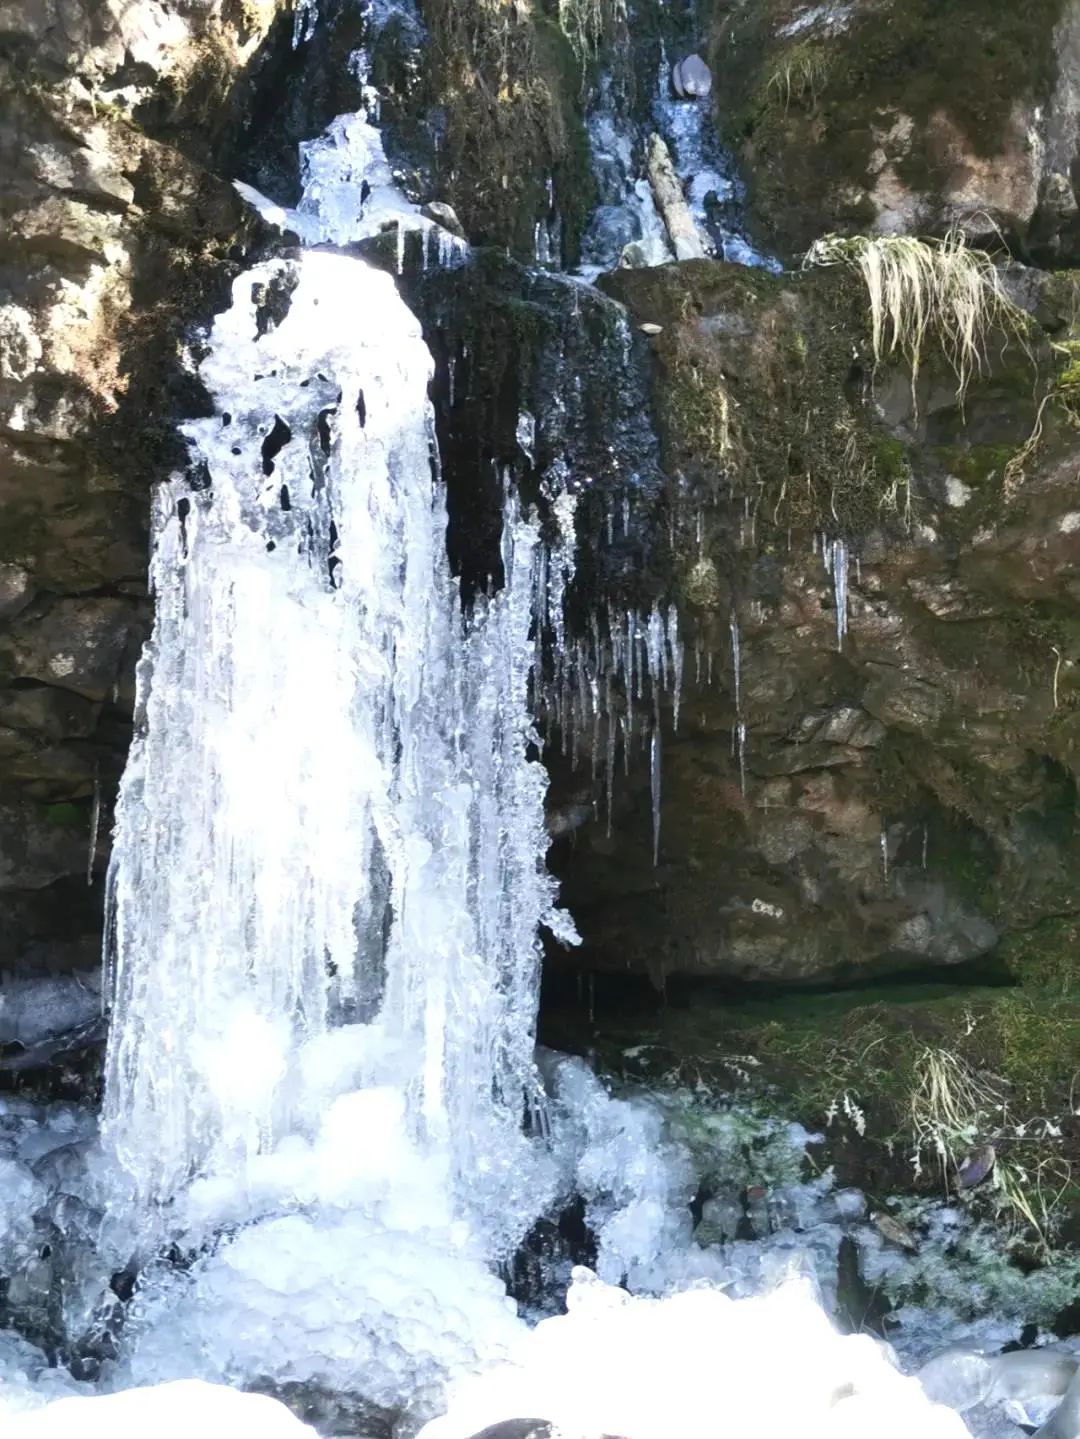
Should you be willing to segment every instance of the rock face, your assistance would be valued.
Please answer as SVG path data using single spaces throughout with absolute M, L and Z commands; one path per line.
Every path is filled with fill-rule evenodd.
M 580 822 L 555 847 L 567 899 L 583 932 L 582 962 L 596 970 L 705 975 L 735 980 L 844 981 L 904 968 L 958 964 L 992 952 L 1003 937 L 1075 909 L 1077 710 L 1075 603 L 1080 547 L 1074 478 L 1080 445 L 1049 337 L 1067 352 L 1073 284 L 1018 273 L 1017 290 L 1042 294 L 1043 327 L 1033 321 L 1023 341 L 990 345 L 985 373 L 960 406 L 955 379 L 938 360 L 914 387 L 900 367 L 875 370 L 859 313 L 867 298 L 835 271 L 776 279 L 706 261 L 655 271 L 622 271 L 605 282 L 641 323 L 662 325 L 650 345 L 668 470 L 684 479 L 669 516 L 670 562 L 689 646 L 679 732 L 663 732 L 660 860 L 653 866 L 649 767 L 643 760 L 617 781 L 613 829 L 579 816 L 603 796 L 578 774 L 561 777 L 560 793 L 574 796 Z M 1040 443 L 1026 449 L 1045 392 Z
M 109 801 L 129 739 L 133 665 L 148 622 L 144 575 L 149 487 L 185 458 L 172 429 L 176 417 L 202 404 L 183 353 L 196 322 L 218 305 L 241 254 L 258 236 L 230 185 L 192 158 L 209 133 L 199 118 L 213 104 L 225 116 L 226 96 L 266 35 L 274 6 L 250 7 L 231 21 L 218 3 L 128 5 L 99 0 L 70 3 L 0 5 L 0 167 L 6 180 L 0 206 L 0 830 L 0 966 L 92 962 L 100 945 L 101 897 L 96 885 L 108 847 L 94 836 L 97 799 Z
M 717 6 L 711 53 L 716 111 L 721 128 L 739 149 L 747 169 L 752 223 L 762 239 L 787 254 L 801 252 L 826 231 L 898 233 L 938 232 L 955 223 L 982 237 L 998 229 L 1021 251 L 1059 259 L 1076 255 L 1080 240 L 1075 182 L 1078 159 L 1080 9 L 1075 0 L 1037 0 L 1015 8 L 968 0 L 944 9 L 926 0 L 860 0 L 845 4 L 795 4 L 788 0 L 762 0 L 755 4 Z

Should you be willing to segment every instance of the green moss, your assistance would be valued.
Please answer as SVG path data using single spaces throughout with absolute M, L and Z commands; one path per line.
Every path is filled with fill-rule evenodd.
M 1080 922 L 1070 917 L 1063 919 L 1048 919 L 1028 930 L 1014 932 L 1007 937 L 1001 948 L 1002 957 L 1017 980 L 1026 990 L 1056 996 L 1080 998 Z
M 46 806 L 43 812 L 46 823 L 57 828 L 70 829 L 80 829 L 85 827 L 86 821 L 86 815 L 84 810 L 73 803 L 67 802 L 62 802 Z

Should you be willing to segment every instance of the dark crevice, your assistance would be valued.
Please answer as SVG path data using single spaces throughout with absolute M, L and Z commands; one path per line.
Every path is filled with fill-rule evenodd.
M 264 475 L 269 476 L 274 472 L 274 459 L 292 438 L 292 431 L 288 424 L 279 416 L 275 415 L 273 427 L 269 433 L 263 439 L 261 447 L 262 470 Z

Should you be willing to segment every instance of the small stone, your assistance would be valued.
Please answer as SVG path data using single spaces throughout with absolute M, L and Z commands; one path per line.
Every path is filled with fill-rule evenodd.
M 689 98 L 694 99 L 706 96 L 711 92 L 712 78 L 709 68 L 702 58 L 695 53 L 688 56 L 673 66 L 672 73 L 672 83 L 677 95 L 681 98 Z
M 651 336 L 659 335 L 663 330 L 662 326 L 653 322 L 645 322 L 639 325 L 639 329 L 643 334 Z
M 871 1222 L 885 1241 L 909 1253 L 917 1253 L 919 1246 L 911 1231 L 895 1217 L 883 1212 L 877 1212 L 871 1215 Z
M 624 246 L 619 259 L 619 268 L 628 268 L 632 269 L 648 267 L 648 256 L 644 246 L 640 240 L 634 240 Z

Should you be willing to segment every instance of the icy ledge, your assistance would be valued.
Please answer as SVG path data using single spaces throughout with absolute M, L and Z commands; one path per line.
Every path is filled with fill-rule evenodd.
M 65 1398 L 3 1422 L 4 1439 L 148 1439 L 195 1439 L 238 1439 L 258 1435 L 260 1439 L 314 1439 L 315 1431 L 295 1417 L 282 1403 L 264 1395 L 250 1394 L 196 1380 L 187 1380 L 105 1396 Z M 5 1412 L 0 1394 L 0 1418 Z
M 806 1282 L 794 1277 L 766 1296 L 736 1300 L 707 1285 L 662 1299 L 637 1298 L 579 1267 L 567 1296 L 567 1314 L 541 1322 L 521 1345 L 516 1358 L 460 1383 L 451 1395 L 448 1413 L 423 1427 L 418 1439 L 466 1439 L 510 1419 L 543 1420 L 560 1439 L 624 1436 L 628 1439 L 670 1439 L 674 1435 L 754 1435 L 758 1439 L 968 1439 L 968 1430 L 956 1412 L 931 1401 L 918 1380 L 901 1375 L 887 1346 L 865 1335 L 841 1336 L 835 1331 Z M 315 1433 L 275 1400 L 197 1381 L 183 1381 L 93 1398 L 65 1398 L 25 1414 L 9 1417 L 3 1428 L 5 1439 L 223 1439 L 257 1434 L 260 1439 L 313 1439 Z
M 631 1439 L 670 1439 L 674 1435 L 815 1439 L 966 1439 L 968 1431 L 956 1412 L 930 1401 L 919 1382 L 897 1371 L 889 1347 L 865 1335 L 840 1336 L 803 1280 L 793 1278 L 768 1295 L 736 1301 L 714 1287 L 699 1287 L 662 1299 L 635 1298 L 579 1267 L 567 1296 L 567 1314 L 540 1322 L 523 1345 L 518 1360 L 460 1384 L 452 1393 L 448 1413 L 423 1428 L 419 1439 L 463 1439 L 516 1416 L 545 1419 L 565 1439 L 619 1435 Z

